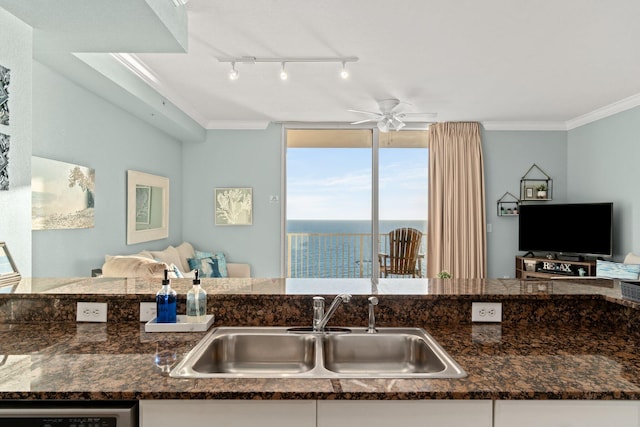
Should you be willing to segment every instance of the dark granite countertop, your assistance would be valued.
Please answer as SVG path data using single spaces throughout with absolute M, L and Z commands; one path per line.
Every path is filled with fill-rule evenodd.
M 89 324 L 41 323 L 37 324 L 1 325 L 3 359 L 0 368 L 0 396 L 4 399 L 433 399 L 640 399 L 640 357 L 637 353 L 638 339 L 624 336 L 612 330 L 559 325 L 554 327 L 511 325 L 440 325 L 426 328 L 469 374 L 463 379 L 395 380 L 365 379 L 324 380 L 316 379 L 172 379 L 155 364 L 159 353 L 180 358 L 202 337 L 203 333 L 146 333 L 140 323 Z
M 407 292 L 382 296 L 378 311 L 379 326 L 419 326 L 427 330 L 469 375 L 461 379 L 197 379 L 173 379 L 156 364 L 159 353 L 180 360 L 206 333 L 146 333 L 142 323 L 128 320 L 135 315 L 116 305 L 112 308 L 122 315 L 102 324 L 73 322 L 70 314 L 56 317 L 55 313 L 67 310 L 75 301 L 70 295 L 83 299 L 89 295 L 84 288 L 58 294 L 54 292 L 14 294 L 0 298 L 0 398 L 5 399 L 619 399 L 640 399 L 640 334 L 637 330 L 639 305 L 620 298 L 619 284 L 595 283 L 583 286 L 565 281 L 428 281 L 413 284 L 426 287 L 423 292 Z M 216 316 L 216 326 L 299 325 L 311 317 L 310 297 L 295 292 L 233 293 L 221 292 L 209 294 L 209 308 Z M 469 321 L 470 305 L 473 300 L 503 300 L 503 322 L 499 324 L 473 324 Z M 365 322 L 366 292 L 354 292 L 352 302 L 339 310 L 332 321 L 334 325 L 361 326 Z M 116 298 L 126 300 L 146 294 L 135 290 L 129 293 L 110 293 L 110 311 Z M 277 289 L 283 282 L 276 279 L 266 284 Z M 53 322 L 36 316 L 35 312 L 55 317 Z M 326 293 L 343 292 L 341 287 L 332 287 Z M 258 279 L 251 279 L 248 286 L 256 286 Z M 81 286 L 71 281 L 63 286 Z

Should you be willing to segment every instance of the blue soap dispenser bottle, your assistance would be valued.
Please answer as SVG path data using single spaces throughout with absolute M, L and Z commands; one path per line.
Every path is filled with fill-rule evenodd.
M 199 278 L 199 272 L 196 268 L 195 273 L 195 277 L 193 281 L 193 287 L 187 292 L 186 313 L 186 318 L 188 323 L 204 323 L 206 320 L 206 315 L 207 293 L 201 286 L 201 282 Z
M 168 274 L 168 270 L 164 269 L 164 279 L 162 282 L 162 288 L 157 292 L 156 297 L 157 314 L 156 321 L 158 323 L 176 323 L 177 319 L 176 312 L 176 304 L 177 296 L 176 291 L 171 288 L 171 283 Z

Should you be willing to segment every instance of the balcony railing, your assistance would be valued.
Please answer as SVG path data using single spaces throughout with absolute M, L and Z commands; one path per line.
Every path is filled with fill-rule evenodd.
M 372 269 L 371 234 L 345 233 L 287 233 L 287 277 L 296 278 L 364 278 L 372 276 Z M 380 252 L 388 252 L 388 234 L 380 234 L 378 237 Z M 423 235 L 421 255 L 426 252 L 426 235 Z M 426 263 L 422 262 L 422 276 L 425 277 Z M 378 262 L 376 255 L 372 262 Z

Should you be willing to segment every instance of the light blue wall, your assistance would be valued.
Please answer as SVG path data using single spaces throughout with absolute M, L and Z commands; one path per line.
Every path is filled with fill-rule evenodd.
M 580 127 L 568 132 L 568 192 L 572 201 L 603 202 L 614 202 L 614 259 L 621 261 L 627 252 L 640 253 L 640 106 L 632 109 Z
M 10 126 L 0 125 L 0 133 L 10 136 L 9 161 L 8 167 L 9 179 L 9 191 L 0 191 L 0 241 L 5 241 L 20 274 L 25 277 L 31 276 L 32 255 L 31 250 L 31 185 L 32 107 L 32 88 L 31 84 L 32 66 L 32 29 L 0 7 L 0 65 L 11 70 L 9 92 Z
M 163 249 L 170 244 L 180 243 L 182 234 L 182 147 L 180 142 L 74 83 L 48 67 L 34 60 L 33 65 L 33 155 L 90 167 L 96 170 L 96 192 L 95 227 L 90 229 L 32 231 L 33 259 L 33 276 L 88 276 L 93 268 L 101 268 L 105 254 L 121 254 L 138 252 L 143 249 Z M 128 169 L 169 177 L 170 189 L 169 238 L 130 246 L 126 246 L 126 173 Z
M 282 201 L 280 192 L 281 172 L 281 125 L 271 125 L 265 130 L 208 131 L 206 141 L 200 144 L 185 143 L 183 149 L 183 238 L 193 244 L 197 250 L 224 250 L 230 262 L 245 262 L 250 264 L 253 277 L 280 277 L 280 265 L 281 202 L 271 204 L 269 196 L 276 195 Z M 214 220 L 214 189 L 221 187 L 251 187 L 253 191 L 253 226 L 216 226 Z
M 534 163 L 553 178 L 553 202 L 562 202 L 567 200 L 567 139 L 565 131 L 483 131 L 482 135 L 485 170 L 485 180 L 487 224 L 491 224 L 492 232 L 487 233 L 487 247 L 488 277 L 492 278 L 515 277 L 515 255 L 523 255 L 518 250 L 518 217 L 501 217 L 497 215 L 497 201 L 507 191 L 520 198 L 520 179 Z

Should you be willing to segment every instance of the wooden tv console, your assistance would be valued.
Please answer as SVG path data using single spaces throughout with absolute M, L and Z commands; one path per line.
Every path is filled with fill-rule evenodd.
M 584 276 L 596 276 L 596 260 L 575 261 L 558 259 L 550 259 L 542 257 L 533 257 L 515 256 L 515 268 L 516 278 L 520 278 L 524 279 L 531 278 L 536 278 L 547 279 L 554 276 L 580 277 L 579 269 L 584 269 Z

